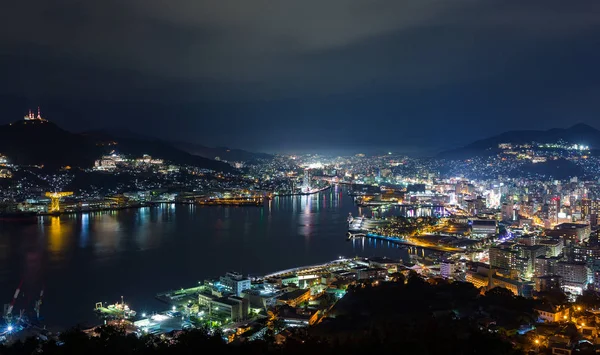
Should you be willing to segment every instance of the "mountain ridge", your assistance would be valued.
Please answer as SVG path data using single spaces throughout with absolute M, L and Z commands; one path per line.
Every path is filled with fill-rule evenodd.
M 176 147 L 189 153 L 211 159 L 220 158 L 218 159 L 229 161 L 253 161 L 259 159 L 270 159 L 274 156 L 266 153 L 264 153 L 247 151 L 242 149 L 238 149 L 226 147 L 208 147 L 200 144 L 181 141 L 171 143 Z
M 457 148 L 444 151 L 438 154 L 438 157 L 450 159 L 461 159 L 468 158 L 472 156 L 491 155 L 498 153 L 499 151 L 498 145 L 503 143 L 520 144 L 525 144 L 534 142 L 541 143 L 555 143 L 560 140 L 562 140 L 570 144 L 579 144 L 588 145 L 594 149 L 600 147 L 600 130 L 583 123 L 578 123 L 567 128 L 553 128 L 546 130 L 513 130 L 505 132 L 486 138 L 477 140 L 462 147 Z
M 225 163 L 193 155 L 173 146 L 168 142 L 160 139 L 138 138 L 119 138 L 101 131 L 78 133 L 69 132 L 50 121 L 42 120 L 23 120 L 0 126 L 0 153 L 6 155 L 13 163 L 21 165 L 41 165 L 51 168 L 59 168 L 65 166 L 88 168 L 93 166 L 95 160 L 114 149 L 123 154 L 137 156 L 148 154 L 178 164 L 189 165 L 219 171 L 233 171 L 232 167 Z M 111 144 L 117 142 L 116 146 Z

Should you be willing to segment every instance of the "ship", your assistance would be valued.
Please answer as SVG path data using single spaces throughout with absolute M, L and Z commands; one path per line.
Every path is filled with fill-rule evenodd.
M 130 319 L 136 316 L 137 312 L 131 309 L 128 305 L 124 303 L 123 298 L 122 298 L 121 302 L 109 305 L 105 305 L 101 302 L 96 303 L 94 310 L 99 317 L 103 319 Z
M 220 205 L 227 206 L 256 206 L 260 207 L 264 206 L 264 202 L 265 198 L 261 196 L 255 196 L 249 197 L 238 196 L 234 197 L 224 197 L 220 198 L 216 197 L 203 199 L 197 199 L 195 203 L 199 205 L 210 206 L 216 206 Z

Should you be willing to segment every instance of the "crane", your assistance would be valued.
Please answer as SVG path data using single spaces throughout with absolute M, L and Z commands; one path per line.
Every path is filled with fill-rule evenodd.
M 42 287 L 39 298 L 35 303 L 34 309 L 36 313 L 37 319 L 39 319 L 40 315 L 40 308 L 41 308 L 44 291 L 44 290 Z
M 15 292 L 12 300 L 8 307 L 5 307 L 5 312 L 4 317 L 7 324 L 10 324 L 12 319 L 12 311 L 21 290 L 22 284 L 23 284 L 23 280 L 22 279 L 18 287 Z
M 46 191 L 45 196 L 50 198 L 51 199 L 51 203 L 49 212 L 60 212 L 60 199 L 63 197 L 69 196 L 73 195 L 73 192 L 47 192 Z

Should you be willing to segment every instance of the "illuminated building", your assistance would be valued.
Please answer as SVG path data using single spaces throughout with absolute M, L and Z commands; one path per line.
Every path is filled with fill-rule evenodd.
M 319 315 L 319 311 L 317 310 L 294 308 L 287 306 L 282 306 L 279 311 L 278 318 L 283 321 L 288 325 L 294 327 L 300 327 L 312 325 L 316 323 L 318 319 Z
M 533 290 L 534 284 L 530 282 L 522 282 L 517 280 L 504 277 L 496 273 L 495 270 L 485 266 L 478 266 L 477 271 L 469 270 L 466 274 L 466 281 L 471 283 L 478 288 L 484 288 L 488 290 L 498 287 L 504 287 L 514 294 L 519 296 L 530 297 Z
M 454 274 L 458 268 L 458 264 L 456 262 L 447 260 L 443 260 L 440 265 L 440 275 L 444 278 L 451 278 Z
M 518 270 L 529 279 L 534 273 L 535 267 L 535 261 L 538 257 L 546 255 L 547 249 L 545 246 L 541 245 L 524 246 L 518 245 L 517 248 L 520 252 L 520 256 L 523 261 L 519 268 L 517 267 Z
M 234 296 L 229 297 L 225 297 L 214 300 L 210 304 L 209 312 L 212 314 L 224 314 L 233 321 L 237 321 L 244 320 L 247 316 L 249 312 L 248 300 Z
M 551 275 L 555 274 L 556 269 L 556 265 L 560 259 L 557 257 L 549 256 L 551 257 L 545 256 L 538 256 L 534 261 L 534 274 L 537 276 L 542 276 Z
M 215 295 L 200 293 L 198 296 L 198 303 L 203 306 L 208 308 L 209 311 L 209 315 L 219 315 L 225 318 L 226 317 L 233 321 L 237 321 L 244 320 L 247 316 L 249 312 L 249 300 L 235 296 L 225 297 L 220 297 Z
M 538 292 L 545 292 L 549 291 L 560 290 L 561 284 L 561 277 L 557 275 L 547 275 L 535 277 L 535 290 Z
M 0 169 L 0 178 L 1 178 L 5 179 L 12 178 L 12 172 L 8 169 Z
M 486 199 L 480 196 L 479 196 L 475 199 L 466 199 L 465 198 L 464 203 L 466 203 L 467 209 L 468 212 L 473 215 L 477 215 L 477 214 L 482 212 L 484 209 L 486 205 Z
M 150 155 L 144 154 L 142 158 L 136 160 L 137 163 L 149 164 L 158 165 L 163 164 L 163 160 L 161 159 L 152 158 Z
M 35 116 L 31 110 L 29 110 L 28 115 L 24 116 L 24 120 L 27 121 L 34 121 L 47 122 L 47 120 L 43 118 L 42 119 L 40 108 L 38 105 L 37 116 Z
M 513 203 L 504 203 L 502 206 L 502 220 L 507 221 L 511 221 L 515 220 L 515 214 L 514 207 Z
M 561 261 L 556 264 L 556 274 L 562 277 L 563 283 L 563 288 L 568 291 L 578 294 L 582 293 L 588 283 L 588 276 L 589 270 L 585 263 L 579 262 L 567 262 Z
M 586 198 L 583 198 L 581 201 L 581 208 L 582 218 L 585 219 L 591 214 L 591 208 L 592 204 L 590 199 Z
M 576 242 L 584 242 L 588 240 L 591 230 L 590 226 L 586 224 L 576 223 L 562 223 L 557 225 L 553 228 L 545 231 L 546 235 L 551 236 L 561 237 L 565 239 L 565 241 Z
M 490 266 L 493 268 L 500 268 L 509 270 L 517 268 L 517 259 L 519 256 L 519 252 L 514 248 L 514 244 L 510 243 L 503 243 L 495 247 L 491 247 L 489 250 L 489 256 Z
M 250 289 L 251 285 L 251 280 L 244 278 L 241 274 L 233 272 L 229 272 L 224 276 L 220 277 L 220 285 L 229 292 L 234 294 L 241 298 L 243 290 Z
M 487 220 L 481 219 L 475 219 L 470 221 L 472 235 L 477 236 L 486 236 L 493 235 L 497 234 L 497 221 L 492 219 Z
M 365 266 L 359 266 L 351 269 L 354 272 L 356 272 L 358 280 L 381 279 L 385 279 L 388 273 L 387 269 L 383 268 L 372 268 Z
M 310 191 L 311 187 L 310 180 L 310 173 L 309 169 L 305 169 L 304 172 L 302 188 L 302 192 L 306 192 Z
M 122 158 L 117 154 L 112 153 L 114 154 L 102 156 L 102 158 L 98 160 L 95 161 L 95 163 L 94 170 L 103 171 L 112 171 L 116 169 L 117 167 L 117 163 L 123 162 L 125 160 Z
M 563 253 L 564 243 L 561 239 L 556 238 L 554 239 L 547 239 L 537 240 L 536 244 L 545 246 L 547 248 L 546 255 L 550 257 L 556 257 Z
M 569 249 L 568 255 L 570 260 L 576 262 L 585 262 L 591 264 L 595 260 L 600 260 L 600 247 L 583 246 L 577 245 L 572 245 Z
M 293 291 L 286 293 L 279 297 L 278 296 L 277 302 L 281 304 L 286 304 L 292 307 L 295 307 L 303 303 L 308 301 L 310 298 L 310 289 L 298 289 Z
M 563 321 L 569 317 L 570 313 L 570 308 L 565 306 L 554 306 L 548 303 L 542 303 L 536 308 L 533 310 L 537 311 L 539 318 L 546 322 L 559 322 Z
M 274 291 L 277 289 L 284 288 L 292 285 L 299 286 L 299 277 L 296 275 L 292 275 L 288 276 L 273 277 L 268 279 L 265 283 L 265 288 L 270 289 L 268 290 Z

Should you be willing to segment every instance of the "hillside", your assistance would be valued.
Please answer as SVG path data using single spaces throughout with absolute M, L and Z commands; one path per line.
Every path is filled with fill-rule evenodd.
M 594 149 L 600 147 L 600 131 L 595 128 L 585 124 L 576 124 L 576 125 L 563 129 L 556 128 L 544 131 L 540 130 L 526 130 L 510 131 L 471 143 L 463 147 L 439 153 L 439 157 L 449 159 L 463 159 L 475 156 L 482 156 L 495 154 L 499 151 L 498 145 L 502 143 L 523 144 L 534 142 L 541 143 L 555 143 L 561 140 L 573 144 L 580 144 L 587 145 Z
M 208 147 L 198 144 L 183 142 L 173 142 L 174 146 L 191 154 L 200 156 L 211 159 L 218 157 L 223 160 L 230 161 L 243 161 L 247 162 L 259 159 L 270 159 L 274 157 L 271 154 L 251 152 L 239 149 L 232 149 L 225 147 Z
M 43 165 L 50 168 L 56 168 L 67 166 L 87 168 L 91 167 L 96 159 L 114 149 L 121 154 L 136 156 L 147 154 L 170 161 L 176 164 L 182 164 L 220 171 L 229 171 L 233 169 L 227 164 L 198 156 L 193 155 L 177 148 L 167 142 L 156 139 L 136 138 L 117 138 L 107 134 L 93 133 L 79 134 L 69 132 L 48 121 L 27 121 L 23 120 L 6 125 L 0 126 L 0 153 L 8 156 L 11 162 L 21 165 Z M 110 146 L 103 144 L 107 142 L 115 142 L 118 144 Z

